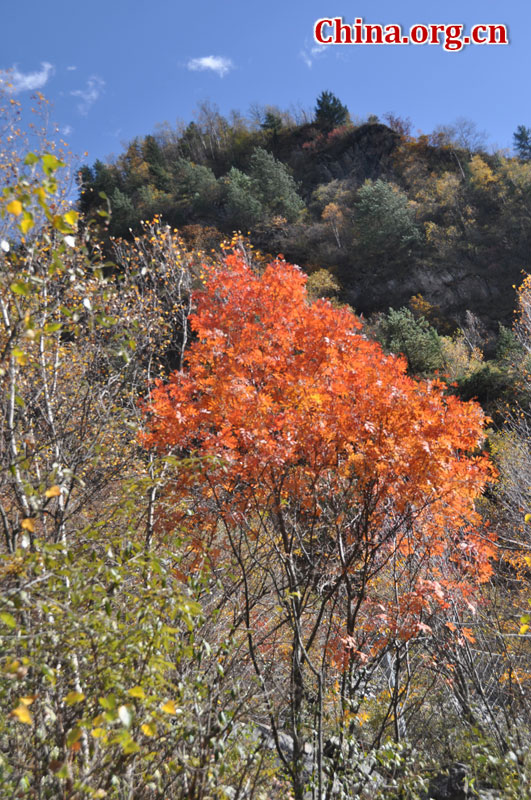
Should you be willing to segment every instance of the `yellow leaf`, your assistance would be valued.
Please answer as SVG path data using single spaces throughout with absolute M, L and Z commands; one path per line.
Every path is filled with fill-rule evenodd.
M 28 362 L 28 357 L 26 353 L 18 348 L 14 348 L 12 352 L 17 362 L 21 366 L 26 366 Z
M 65 220 L 67 224 L 73 227 L 76 223 L 78 218 L 78 213 L 72 210 L 63 215 L 63 219 Z
M 6 207 L 7 211 L 15 216 L 19 216 L 22 212 L 23 208 L 21 202 L 18 200 L 12 200 Z
M 59 486 L 55 485 L 46 490 L 45 495 L 46 497 L 50 498 L 59 496 L 61 494 L 61 490 Z
M 31 696 L 27 696 L 19 698 L 19 703 L 27 707 L 33 703 L 36 697 L 37 696 L 33 695 Z
M 75 691 L 70 691 L 64 698 L 64 702 L 69 706 L 70 706 L 83 701 L 85 699 L 85 695 L 83 693 Z
M 144 734 L 149 737 L 154 736 L 156 733 L 156 727 L 155 723 L 146 723 L 141 725 L 141 729 Z
M 20 222 L 19 226 L 22 232 L 22 233 L 26 234 L 30 228 L 34 225 L 33 219 L 31 215 L 28 215 L 24 217 L 24 219 Z
M 162 711 L 169 714 L 174 715 L 178 712 L 177 711 L 173 700 L 168 700 L 165 704 L 161 706 Z
M 29 518 L 25 518 L 22 522 L 21 525 L 22 529 L 26 530 L 33 533 L 35 530 L 35 523 L 34 519 Z
M 91 731 L 91 736 L 94 738 L 102 738 L 105 734 L 106 733 L 104 728 L 99 727 L 95 728 Z
M 16 717 L 21 723 L 32 725 L 33 723 L 33 718 L 26 705 L 21 704 L 11 712 L 11 715 Z
M 530 629 L 530 625 L 528 624 L 524 624 L 520 627 L 519 634 L 519 635 L 523 635 Z
M 524 518 L 525 523 L 527 523 L 531 522 L 531 513 L 527 513 Z
M 144 699 L 145 697 L 145 693 L 142 687 L 140 686 L 136 686 L 128 690 L 128 695 L 135 698 Z
M 132 739 L 130 738 L 127 740 L 123 740 L 121 741 L 123 752 L 126 754 L 130 754 L 138 752 L 140 750 L 140 746 Z

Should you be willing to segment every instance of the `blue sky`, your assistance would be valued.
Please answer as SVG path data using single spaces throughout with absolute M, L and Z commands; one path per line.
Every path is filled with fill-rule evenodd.
M 153 131 L 157 123 L 192 120 L 198 104 L 208 99 L 225 114 L 236 108 L 245 114 L 252 103 L 313 108 L 317 95 L 326 88 L 338 95 L 354 116 L 381 115 L 388 111 L 412 118 L 414 131 L 428 132 L 459 117 L 468 117 L 487 133 L 491 147 L 511 148 L 513 132 L 519 124 L 531 125 L 531 115 L 526 88 L 531 58 L 531 4 L 523 0 L 479 0 L 436 2 L 413 0 L 361 0 L 354 2 L 331 0 L 271 0 L 267 3 L 254 0 L 161 0 L 151 3 L 134 0 L 93 0 L 89 3 L 27 0 L 24 4 L 10 4 L 9 19 L 4 16 L 0 54 L 0 80 L 10 69 L 18 100 L 27 103 L 32 89 L 39 88 L 53 104 L 52 115 L 77 155 L 88 150 L 88 161 L 120 153 L 124 142 Z M 360 16 L 367 23 L 399 23 L 405 27 L 418 23 L 506 23 L 511 44 L 497 47 L 471 46 L 453 54 L 438 47 L 314 47 L 313 26 L 317 18 L 338 16 L 349 22 Z

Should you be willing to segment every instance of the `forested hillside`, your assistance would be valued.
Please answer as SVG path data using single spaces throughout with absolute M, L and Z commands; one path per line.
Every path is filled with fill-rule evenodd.
M 81 169 L 79 205 L 68 201 L 66 159 L 55 143 L 34 136 L 30 152 L 22 139 L 14 101 L 2 110 L 0 234 L 0 795 L 5 798 L 143 800 L 347 800 L 519 800 L 531 797 L 530 713 L 531 435 L 530 428 L 531 278 L 526 275 L 530 175 L 524 127 L 518 132 L 519 156 L 489 155 L 480 148 L 469 125 L 415 137 L 398 118 L 353 124 L 340 100 L 325 91 L 316 104 L 315 118 L 298 122 L 270 107 L 252 123 L 204 108 L 196 123 L 136 140 L 114 162 Z
M 353 124 L 344 105 L 327 91 L 318 100 L 315 117 L 297 123 L 291 115 L 274 108 L 255 110 L 254 123 L 235 113 L 229 121 L 212 106 L 203 105 L 196 121 L 176 128 L 166 125 L 154 134 L 134 141 L 111 163 L 98 162 L 82 170 L 81 211 L 88 214 L 101 205 L 100 191 L 108 195 L 113 211 L 109 233 L 126 237 L 157 212 L 172 227 L 206 225 L 205 243 L 217 238 L 213 228 L 230 235 L 233 230 L 248 231 L 254 244 L 272 255 L 280 252 L 310 273 L 325 267 L 341 285 L 341 297 L 363 314 L 400 307 L 420 292 L 429 303 L 437 305 L 451 326 L 463 321 L 466 310 L 472 311 L 495 333 L 498 321 L 511 326 L 515 297 L 513 285 L 518 285 L 529 262 L 531 169 L 525 150 L 525 128 L 520 158 L 485 152 L 483 139 L 472 123 L 463 120 L 427 135 L 411 133 L 411 122 L 389 114 L 384 122 L 374 118 Z

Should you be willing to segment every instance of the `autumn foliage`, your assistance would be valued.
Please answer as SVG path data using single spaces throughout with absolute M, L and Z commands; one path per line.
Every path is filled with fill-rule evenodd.
M 484 358 L 485 335 L 472 313 L 454 337 L 436 335 L 432 305 L 415 303 L 363 324 L 348 308 L 314 298 L 341 291 L 325 269 L 307 276 L 280 257 L 272 262 L 240 234 L 220 244 L 213 230 L 176 230 L 158 215 L 133 239 L 95 241 L 91 225 L 70 206 L 55 148 L 21 155 L 14 123 L 5 128 L 8 145 L 0 169 L 7 181 L 0 202 L 0 533 L 0 796 L 89 797 L 183 800 L 357 797 L 361 800 L 436 795 L 451 763 L 468 770 L 462 785 L 496 792 L 505 800 L 529 796 L 531 769 L 529 749 L 529 591 L 531 500 L 530 422 L 531 283 L 528 277 L 519 291 L 519 310 L 513 330 L 501 329 L 495 363 Z M 333 233 L 339 250 L 350 249 L 347 207 L 359 202 L 334 183 L 312 210 Z M 511 376 L 511 409 L 492 408 L 489 428 L 479 404 L 460 402 L 452 393 L 473 397 L 489 370 Z M 268 250 L 289 244 L 281 217 L 273 218 Z M 446 375 L 439 381 L 429 345 L 435 342 Z M 400 322 L 392 336 L 380 335 L 394 318 Z M 485 166 L 471 159 L 472 182 Z M 489 457 L 481 450 L 487 433 Z
M 204 290 L 195 296 L 196 310 L 189 319 L 194 335 L 183 370 L 172 373 L 167 383 L 158 382 L 151 395 L 143 444 L 195 459 L 195 467 L 178 472 L 173 489 L 174 524 L 189 530 L 198 549 L 217 543 L 239 552 L 241 537 L 268 540 L 270 565 L 275 558 L 283 569 L 290 563 L 290 589 L 309 584 L 331 594 L 343 591 L 348 599 L 340 628 L 362 648 L 370 630 L 407 639 L 428 627 L 423 621 L 453 598 L 468 597 L 476 584 L 490 576 L 493 540 L 483 527 L 473 504 L 493 474 L 487 457 L 480 452 L 484 420 L 480 406 L 448 396 L 438 381 L 420 382 L 407 377 L 404 359 L 384 355 L 379 345 L 364 338 L 359 321 L 350 310 L 334 308 L 328 301 L 307 302 L 303 272 L 279 259 L 261 274 L 255 274 L 241 255 L 232 254 L 221 267 L 207 269 Z

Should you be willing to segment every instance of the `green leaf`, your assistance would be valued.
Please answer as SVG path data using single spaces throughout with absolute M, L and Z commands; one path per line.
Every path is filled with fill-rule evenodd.
M 28 357 L 26 353 L 18 347 L 14 347 L 12 351 L 12 355 L 20 366 L 25 366 L 28 362 Z
M 131 738 L 127 739 L 129 740 L 122 742 L 122 746 L 124 754 L 130 754 L 138 752 L 140 750 L 140 746 Z
M 11 629 L 15 628 L 17 623 L 14 617 L 10 613 L 6 612 L 0 612 L 0 620 Z
M 24 160 L 24 164 L 27 165 L 31 166 L 38 162 L 39 158 L 35 153 L 29 152 L 26 156 Z
M 52 224 L 54 228 L 64 234 L 71 234 L 71 226 L 65 223 L 62 215 L 57 214 L 52 217 Z
M 64 701 L 66 705 L 71 706 L 78 703 L 83 701 L 85 699 L 85 695 L 81 692 L 71 691 L 64 697 Z
M 66 743 L 69 748 L 77 742 L 78 742 L 81 737 L 82 732 L 80 727 L 76 727 L 70 730 L 66 738 Z
M 58 322 L 54 323 L 47 323 L 44 327 L 44 332 L 47 334 L 55 332 L 61 329 L 62 327 L 62 323 Z
M 30 283 L 21 280 L 13 282 L 10 286 L 11 290 L 15 293 L 20 295 L 29 296 L 32 292 L 32 287 Z
M 48 274 L 53 275 L 57 272 L 61 272 L 63 269 L 63 265 L 57 253 L 55 250 L 52 254 L 51 262 L 48 268 Z
M 65 163 L 59 160 L 55 155 L 47 153 L 49 154 L 45 154 L 41 157 L 42 167 L 45 174 L 49 176 L 53 174 L 58 168 L 65 166 Z

